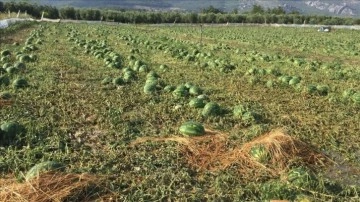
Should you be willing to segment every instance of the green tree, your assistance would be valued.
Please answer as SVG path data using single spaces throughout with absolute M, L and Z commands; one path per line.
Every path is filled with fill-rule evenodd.
M 198 14 L 196 13 L 189 13 L 191 14 L 187 14 L 186 17 L 186 22 L 191 23 L 197 23 L 198 21 Z
M 261 14 L 265 13 L 265 11 L 263 7 L 259 5 L 255 4 L 255 6 L 254 4 L 250 12 L 250 13 L 255 14 Z
M 220 9 L 216 8 L 211 5 L 211 6 L 208 7 L 201 10 L 203 11 L 200 12 L 205 13 L 214 13 L 212 14 L 225 13 Z
M 66 8 L 61 8 L 59 12 L 60 12 L 60 17 L 64 19 L 76 19 L 76 14 L 75 16 L 76 12 L 75 9 L 71 7 L 64 7 Z
M 286 14 L 286 11 L 283 9 L 284 8 L 279 6 L 271 9 L 268 9 L 267 13 L 268 11 L 268 13 L 277 15 Z
M 234 14 L 238 14 L 238 9 L 236 8 L 234 8 L 231 13 Z
M 1 0 L 0 3 L 0 12 L 6 11 L 4 9 L 4 4 Z

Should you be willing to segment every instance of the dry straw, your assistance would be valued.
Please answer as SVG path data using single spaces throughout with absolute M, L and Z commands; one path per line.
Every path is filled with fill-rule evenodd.
M 207 170 L 211 171 L 224 170 L 231 167 L 235 167 L 242 175 L 246 179 L 260 179 L 261 176 L 268 177 L 276 177 L 287 170 L 293 165 L 305 165 L 311 168 L 322 166 L 331 161 L 327 156 L 322 153 L 317 151 L 314 147 L 288 135 L 284 130 L 278 129 L 261 136 L 251 141 L 237 147 L 229 149 L 227 135 L 225 134 L 209 130 L 206 130 L 205 136 L 191 137 L 181 137 L 175 136 L 164 138 L 140 138 L 133 142 L 132 145 L 140 144 L 149 141 L 155 141 L 159 142 L 164 141 L 173 141 L 179 143 L 181 151 L 186 158 L 189 165 L 198 170 Z M 267 152 L 270 158 L 268 162 L 264 163 L 259 162 L 251 156 L 250 151 L 255 146 L 262 146 Z
M 23 182 L 17 182 L 13 176 L 6 179 L 0 179 L 0 201 L 9 201 L 26 202 L 31 201 L 42 202 L 55 201 L 53 202 L 68 201 L 111 201 L 112 198 L 116 198 L 114 193 L 110 193 L 105 187 L 105 178 L 88 174 L 74 174 L 54 172 L 46 172 L 29 181 Z
M 0 98 L 0 109 L 2 107 L 9 106 L 14 102 L 10 100 L 4 100 Z

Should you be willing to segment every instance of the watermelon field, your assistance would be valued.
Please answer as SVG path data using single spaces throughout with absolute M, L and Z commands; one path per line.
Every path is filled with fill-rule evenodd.
M 335 29 L 328 33 L 321 33 L 314 29 L 260 26 L 182 25 L 118 25 L 71 23 L 37 23 L 17 28 L 16 32 L 3 32 L 0 38 L 0 201 L 259 201 L 282 200 L 305 202 L 312 201 L 359 201 L 360 183 L 360 44 L 359 31 Z

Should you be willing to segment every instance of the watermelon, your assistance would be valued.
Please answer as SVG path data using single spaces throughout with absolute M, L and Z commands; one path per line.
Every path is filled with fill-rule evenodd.
M 351 96 L 351 100 L 352 99 L 354 103 L 359 104 L 360 104 L 360 93 L 355 93 Z
M 117 77 L 115 78 L 114 78 L 112 82 L 113 82 L 114 85 L 123 85 L 124 83 L 124 81 L 122 77 Z
M 8 62 L 12 59 L 8 56 L 3 56 L 5 57 L 1 57 L 0 60 L 0 61 L 4 63 L 4 62 Z
M 164 87 L 164 92 L 171 92 L 175 90 L 175 87 L 171 85 L 168 85 Z
M 295 186 L 304 188 L 305 187 L 310 187 L 315 185 L 316 187 L 316 179 L 312 172 L 306 168 L 302 166 L 298 167 L 296 167 L 288 171 L 287 176 L 287 181 L 291 184 L 295 185 Z
M 54 161 L 46 161 L 35 165 L 27 172 L 25 176 L 25 180 L 28 181 L 36 177 L 41 173 L 47 171 L 64 171 L 65 167 L 64 165 L 58 162 Z
M 144 92 L 144 93 L 148 94 L 152 94 L 153 93 L 156 91 L 156 85 L 157 87 L 156 83 L 152 82 L 148 82 L 150 83 L 146 83 L 143 90 Z
M 289 84 L 289 83 L 292 78 L 291 76 L 281 76 L 280 79 L 283 83 Z
M 123 77 L 124 81 L 128 82 L 129 81 L 135 78 L 135 74 L 131 71 L 128 71 L 124 73 Z
M 138 71 L 141 72 L 146 72 L 150 69 L 146 66 L 148 65 L 144 65 L 140 66 L 140 67 Z
M 318 95 L 326 96 L 329 92 L 329 87 L 326 85 L 319 85 L 317 87 L 316 85 L 317 92 L 320 94 Z
M 9 63 L 5 63 L 2 67 L 3 69 L 7 69 L 8 68 L 13 66 Z
M 12 84 L 13 84 L 13 87 L 16 88 L 23 88 L 28 86 L 28 83 L 26 79 L 22 78 L 17 78 L 19 79 L 15 79 Z
M 200 87 L 196 86 L 191 86 L 189 89 L 189 94 L 194 95 L 200 95 L 202 93 L 202 89 Z
M 198 98 L 194 98 L 190 100 L 189 105 L 190 107 L 199 108 L 203 108 L 205 105 L 205 103 L 203 99 Z
M 122 73 L 124 73 L 128 71 L 133 71 L 131 68 L 127 67 L 126 67 L 122 69 Z
M 202 115 L 206 117 L 209 116 L 216 116 L 220 114 L 221 113 L 221 109 L 219 105 L 217 103 L 213 102 L 210 102 L 206 104 L 203 109 L 202 114 Z
M 316 86 L 312 84 L 311 84 L 307 86 L 306 85 L 305 92 L 309 94 L 313 94 L 317 92 L 317 86 Z
M 200 94 L 202 95 L 198 95 L 197 98 L 202 99 L 208 101 L 209 101 L 208 95 L 207 97 L 205 94 Z
M 166 71 L 168 68 L 168 66 L 164 64 L 160 65 L 159 69 L 163 71 Z
M 19 59 L 21 63 L 22 62 L 30 62 L 31 60 L 30 56 L 28 55 L 21 55 Z
M 0 92 L 0 99 L 2 99 L 7 100 L 12 98 L 10 97 L 12 97 L 10 93 L 5 91 L 6 92 Z
M 152 77 L 159 78 L 159 76 L 156 72 L 152 71 L 151 71 L 147 74 L 146 78 Z
M 20 70 L 22 70 L 26 68 L 26 65 L 25 64 L 21 62 L 16 62 L 18 63 L 15 63 L 14 67 L 15 67 Z
M 151 83 L 153 83 L 157 84 L 159 80 L 157 77 L 148 77 L 146 81 L 146 84 Z
M 199 136 L 205 134 L 205 130 L 203 125 L 197 122 L 191 121 L 189 121 L 182 124 L 179 129 L 180 133 L 181 133 L 186 136 Z
M 6 72 L 10 74 L 13 74 L 18 72 L 18 68 L 17 68 L 13 66 L 6 68 Z
M 242 105 L 238 105 L 234 107 L 233 112 L 234 117 L 241 118 L 243 115 L 248 109 L 248 108 Z
M 7 86 L 8 85 L 10 84 L 10 80 L 7 75 L 3 75 L 1 76 L 0 77 L 0 86 L 3 85 Z
M 130 55 L 126 58 L 129 60 L 135 60 L 136 59 L 134 55 Z
M 258 123 L 261 119 L 261 115 L 255 112 L 251 111 L 247 111 L 242 115 L 241 119 L 243 119 L 241 120 L 247 123 L 253 122 Z
M 189 89 L 193 86 L 194 86 L 191 82 L 187 82 L 184 84 L 187 89 Z
M 4 50 L 1 52 L 1 56 L 7 56 L 11 55 L 11 54 L 10 50 Z
M 174 90 L 172 94 L 176 97 L 184 97 L 188 95 L 188 90 L 185 85 L 181 85 L 177 86 L 175 90 Z
M 301 79 L 300 77 L 294 77 L 289 81 L 289 85 L 295 85 L 299 83 L 300 83 Z
M 25 133 L 25 128 L 20 124 L 16 122 L 10 121 L 2 124 L 0 127 L 2 135 L 1 140 L 2 138 L 2 143 L 6 144 L 5 145 L 15 141 L 15 140 L 19 138 L 19 136 Z
M 252 158 L 260 163 L 267 163 L 270 159 L 270 157 L 267 150 L 266 149 L 263 145 L 254 145 L 250 150 L 249 154 L 250 154 Z

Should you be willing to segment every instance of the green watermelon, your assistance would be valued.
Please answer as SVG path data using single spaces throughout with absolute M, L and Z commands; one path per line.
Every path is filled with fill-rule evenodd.
M 329 87 L 326 85 L 318 85 L 316 88 L 319 94 L 319 95 L 326 96 L 329 92 Z
M 7 56 L 11 55 L 11 54 L 10 50 L 4 50 L 1 52 L 1 56 Z
M 171 85 L 168 85 L 164 87 L 164 92 L 169 92 L 167 93 L 174 91 L 175 89 L 175 87 Z
M 205 103 L 203 99 L 198 98 L 194 98 L 190 100 L 189 105 L 190 107 L 199 108 L 203 108 L 205 105 Z
M 208 101 L 209 101 L 208 95 L 207 97 L 205 94 L 200 94 L 202 95 L 198 95 L 197 98 L 202 99 Z
M 188 95 L 188 90 L 185 85 L 181 85 L 177 86 L 175 90 L 174 90 L 172 94 L 176 97 L 184 97 Z
M 114 85 L 123 85 L 124 83 L 124 81 L 122 77 L 117 77 L 115 78 L 114 78 L 112 82 L 113 82 Z
M 157 87 L 156 83 L 152 82 L 148 82 L 150 83 L 146 83 L 143 90 L 144 92 L 144 93 L 148 94 L 152 94 L 153 93 L 156 91 L 156 85 Z
M 238 105 L 234 107 L 233 112 L 234 117 L 241 118 L 243 115 L 248 109 L 248 108 L 242 105 Z
M 10 121 L 2 124 L 0 127 L 2 133 L 2 137 L 1 137 L 3 145 L 4 143 L 5 145 L 15 141 L 21 135 L 24 133 L 25 133 L 25 128 L 20 124 L 16 122 Z
M 156 72 L 152 71 L 151 71 L 147 74 L 146 78 L 152 77 L 159 78 L 159 76 Z
M 15 63 L 14 67 L 19 68 L 17 69 L 22 70 L 26 68 L 26 65 L 25 64 L 21 62 L 16 62 L 18 63 Z
M 1 62 L 5 63 L 10 61 L 12 59 L 8 56 L 4 56 L 0 58 L 0 62 Z
M 12 67 L 13 66 L 9 63 L 6 63 L 4 64 L 3 64 L 2 68 L 5 69 L 10 68 L 8 67 Z
M 21 63 L 22 62 L 30 62 L 32 60 L 29 55 L 21 55 L 19 59 Z
M 253 122 L 258 123 L 261 119 L 261 115 L 255 112 L 251 111 L 247 111 L 242 115 L 241 119 L 243 119 L 241 120 L 247 123 Z
M 189 89 L 189 94 L 194 95 L 200 95 L 202 93 L 202 89 L 200 87 L 196 86 L 191 86 Z
M 179 129 L 180 133 L 181 133 L 186 136 L 199 136 L 204 134 L 205 133 L 205 129 L 204 129 L 203 125 L 197 122 L 191 121 L 189 121 L 182 124 Z
M 219 105 L 217 103 L 213 102 L 210 102 L 206 104 L 203 109 L 202 114 L 202 115 L 206 117 L 209 116 L 217 116 L 221 113 L 221 109 Z
M 249 153 L 250 153 L 251 157 L 257 161 L 261 163 L 267 163 L 270 159 L 269 153 L 268 152 L 264 146 L 262 145 L 257 145 L 253 147 L 252 147 Z
M 15 79 L 12 84 L 13 84 L 13 87 L 16 88 L 24 88 L 28 86 L 28 83 L 26 79 L 22 78 L 17 78 L 19 79 Z
M 305 92 L 309 94 L 313 94 L 317 92 L 317 87 L 315 85 L 311 84 L 307 86 L 306 85 Z
M 6 68 L 6 72 L 10 74 L 13 74 L 18 72 L 18 68 L 17 68 L 13 66 Z
M 300 77 L 294 77 L 289 81 L 289 85 L 295 85 L 299 83 L 300 83 L 301 79 Z
M 138 71 L 141 72 L 146 72 L 150 69 L 146 66 L 148 65 L 144 65 L 140 66 L 140 67 Z
M 189 89 L 193 86 L 195 86 L 190 82 L 186 82 L 185 85 L 186 88 Z
M 298 167 L 296 167 L 288 171 L 287 176 L 287 181 L 292 184 L 296 186 L 304 188 L 305 187 L 310 187 L 316 185 L 316 178 L 312 172 L 306 168 L 302 166 Z
M 63 171 L 65 170 L 65 166 L 62 164 L 58 162 L 54 161 L 46 161 L 35 165 L 27 172 L 25 176 L 25 180 L 28 181 L 36 177 L 41 173 L 47 171 Z
M 168 68 L 168 66 L 164 64 L 160 65 L 159 69 L 163 71 L 166 71 Z
M 7 75 L 3 75 L 1 76 L 0 77 L 0 86 L 3 85 L 7 86 L 8 85 L 10 84 L 10 80 Z
M 135 78 L 135 74 L 131 71 L 128 71 L 124 73 L 123 77 L 124 81 L 128 82 L 129 81 Z
M 353 101 L 354 102 L 357 104 L 360 104 L 360 93 L 354 93 L 351 97 L 351 98 Z
M 10 97 L 12 97 L 10 93 L 5 91 L 6 92 L 0 92 L 0 99 L 2 99 L 7 100 L 12 98 Z
M 280 79 L 283 83 L 289 84 L 289 83 L 292 78 L 291 76 L 281 76 Z

